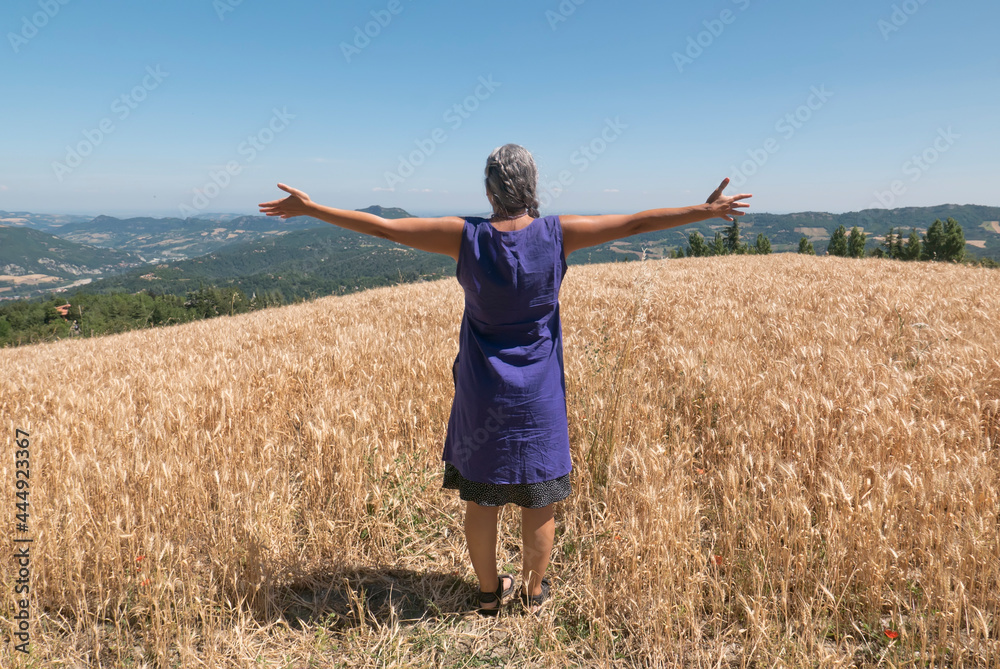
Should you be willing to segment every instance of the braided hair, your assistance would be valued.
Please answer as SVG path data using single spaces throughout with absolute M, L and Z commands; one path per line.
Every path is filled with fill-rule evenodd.
M 495 216 L 500 219 L 513 218 L 524 209 L 534 218 L 540 217 L 537 195 L 537 169 L 531 153 L 521 146 L 509 143 L 495 149 L 488 158 L 485 171 L 485 185 L 492 198 Z

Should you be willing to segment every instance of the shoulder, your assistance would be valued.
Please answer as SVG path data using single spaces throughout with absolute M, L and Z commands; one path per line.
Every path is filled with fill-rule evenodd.
M 475 231 L 481 228 L 483 224 L 488 224 L 488 219 L 476 216 L 466 216 L 460 217 L 463 229 L 469 231 Z

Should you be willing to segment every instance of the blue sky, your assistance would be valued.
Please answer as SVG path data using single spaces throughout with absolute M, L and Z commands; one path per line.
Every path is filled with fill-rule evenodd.
M 1000 138 L 1000 52 L 996 37 L 1000 6 L 995 0 L 815 1 L 716 0 L 696 3 L 570 0 L 446 3 L 427 0 L 368 0 L 346 3 L 246 0 L 102 0 L 6 0 L 0 8 L 0 74 L 5 100 L 0 136 L 0 209 L 56 213 L 173 216 L 206 212 L 256 212 L 256 203 L 278 197 L 278 180 L 305 190 L 315 200 L 332 207 L 399 206 L 419 215 L 471 214 L 488 210 L 481 179 L 486 157 L 494 147 L 512 141 L 531 150 L 540 169 L 543 214 L 628 212 L 701 203 L 725 176 L 741 185 L 726 192 L 754 192 L 752 211 L 851 211 L 874 206 L 921 206 L 947 203 L 1000 205 L 996 181 Z

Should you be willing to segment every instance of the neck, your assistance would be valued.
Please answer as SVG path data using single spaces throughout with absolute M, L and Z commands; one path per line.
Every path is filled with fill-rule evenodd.
M 519 213 L 513 215 L 507 216 L 501 216 L 495 212 L 490 220 L 496 221 L 511 220 L 517 219 L 526 216 L 528 212 L 526 210 Z

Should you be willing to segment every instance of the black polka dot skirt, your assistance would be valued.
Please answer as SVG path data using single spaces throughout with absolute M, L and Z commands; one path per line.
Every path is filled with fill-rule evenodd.
M 474 502 L 482 506 L 501 506 L 510 503 L 526 508 L 540 508 L 567 498 L 571 493 L 570 474 L 548 481 L 529 484 L 495 484 L 470 481 L 462 476 L 461 472 L 452 464 L 446 461 L 442 489 L 458 489 L 461 500 Z

